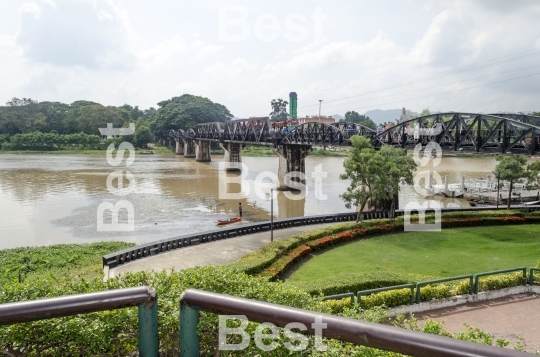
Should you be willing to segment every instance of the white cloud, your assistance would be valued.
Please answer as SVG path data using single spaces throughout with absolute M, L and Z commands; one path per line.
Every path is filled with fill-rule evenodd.
M 262 43 L 253 34 L 244 42 L 218 42 L 218 5 L 214 0 L 195 3 L 155 1 L 151 4 L 116 0 L 36 0 L 18 7 L 20 19 L 19 29 L 12 27 L 7 33 L 0 28 L 0 75 L 7 85 L 0 87 L 0 102 L 18 96 L 67 102 L 79 99 L 93 100 L 109 105 L 133 104 L 145 108 L 165 99 L 185 93 L 201 95 L 225 105 L 236 115 L 242 117 L 268 114 L 270 100 L 277 97 L 286 98 L 292 90 L 299 94 L 299 114 L 315 114 L 318 110 L 318 100 L 323 98 L 322 113 L 331 114 L 380 106 L 385 109 L 405 106 L 414 109 L 485 111 L 535 109 L 540 89 L 536 85 L 538 78 L 525 79 L 432 97 L 426 95 L 463 88 L 523 74 L 494 75 L 499 72 L 538 62 L 539 56 L 464 73 L 446 78 L 394 88 L 396 84 L 530 49 L 540 46 L 540 4 L 518 0 L 515 7 L 504 1 L 477 1 L 389 2 L 368 7 L 354 2 L 346 9 L 324 7 L 328 17 L 322 32 L 329 40 L 323 43 L 314 41 L 312 24 L 306 24 L 310 32 L 305 42 L 295 43 L 284 40 L 282 33 L 276 42 Z M 250 17 L 246 21 L 252 29 L 258 15 L 269 12 L 267 5 L 249 4 Z M 340 102 L 329 103 L 331 99 L 361 94 L 379 88 L 386 89 Z M 485 75 L 486 79 L 460 83 L 459 80 Z M 274 14 L 282 21 L 288 14 Z M 0 16 L 15 16 L 15 12 Z M 289 9 L 300 13 L 300 8 Z M 305 108 L 309 103 L 317 106 Z
M 64 1 L 52 6 L 40 6 L 35 3 L 28 3 L 23 5 L 20 11 L 20 24 L 17 34 L 17 43 L 24 48 L 24 56 L 31 61 L 38 63 L 46 63 L 61 66 L 69 66 L 76 65 L 89 68 L 109 68 L 125 70 L 132 68 L 133 60 L 133 54 L 129 47 L 129 29 L 125 18 L 116 6 L 110 1 Z
M 221 46 L 217 46 L 210 44 L 206 45 L 204 45 L 200 47 L 199 53 L 193 58 L 196 59 L 196 60 L 206 58 L 220 51 L 225 47 Z

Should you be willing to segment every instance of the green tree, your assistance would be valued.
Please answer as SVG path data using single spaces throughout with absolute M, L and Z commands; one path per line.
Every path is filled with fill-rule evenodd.
M 511 203 L 511 196 L 513 188 L 514 183 L 521 182 L 524 177 L 526 177 L 527 173 L 524 166 L 527 161 L 527 157 L 521 156 L 499 156 L 495 159 L 499 162 L 495 168 L 493 172 L 497 179 L 504 180 L 509 182 L 509 186 L 508 201 L 507 208 L 510 209 Z
M 194 128 L 198 123 L 213 122 L 222 122 L 230 120 L 233 116 L 225 106 L 218 103 L 213 102 L 207 98 L 186 94 L 179 97 L 174 97 L 168 100 L 164 101 L 158 103 L 159 109 L 153 115 L 153 120 L 151 126 L 151 130 L 165 130 L 183 128 Z
M 274 121 L 283 121 L 287 120 L 288 116 L 287 109 L 288 102 L 278 98 L 276 101 L 276 99 L 272 99 L 271 101 L 271 105 L 272 111 L 269 115 L 271 120 Z
M 68 113 L 71 109 L 70 105 L 65 103 L 57 102 L 52 102 L 46 101 L 39 103 L 41 108 L 40 111 L 45 115 L 46 127 L 43 131 L 49 132 L 54 130 L 58 133 L 63 134 L 67 133 L 65 129 L 63 124 Z
M 118 108 L 124 109 L 129 112 L 132 119 L 132 120 L 136 122 L 139 119 L 149 120 L 155 111 L 156 110 L 152 107 L 146 110 L 140 110 L 138 106 L 133 106 L 126 104 Z
M 133 136 L 135 146 L 143 148 L 147 147 L 147 144 L 151 142 L 153 140 L 153 136 L 152 132 L 147 124 L 141 119 L 139 119 L 135 124 L 135 129 L 134 138 Z
M 345 115 L 344 122 L 351 122 L 359 124 L 372 129 L 374 130 L 376 129 L 376 125 L 369 117 L 369 116 L 362 115 L 358 113 L 355 111 L 349 111 L 345 113 Z
M 540 111 L 538 112 L 532 112 L 531 115 L 536 116 L 540 116 Z
M 419 113 L 419 117 L 422 117 L 431 115 L 431 113 L 429 109 L 430 108 L 424 108 L 420 114 Z
M 27 133 L 44 128 L 45 124 L 44 117 L 40 112 L 40 106 L 38 102 L 29 98 L 24 98 L 20 99 L 15 97 L 6 103 L 6 106 L 1 108 L 0 115 L 0 133 L 12 135 L 19 133 Z
M 346 191 L 341 196 L 347 208 L 358 207 L 357 222 L 368 202 L 372 207 L 377 201 L 392 200 L 392 216 L 395 209 L 394 204 L 394 197 L 398 194 L 401 184 L 413 184 L 413 174 L 417 166 L 413 159 L 407 156 L 404 150 L 394 148 L 390 146 L 386 146 L 377 151 L 372 148 L 369 139 L 361 136 L 352 136 L 351 140 L 352 146 L 349 156 L 344 162 L 345 173 L 339 176 L 343 179 L 352 180 Z
M 130 122 L 131 118 L 129 113 L 125 109 L 109 106 L 106 107 L 100 104 L 87 104 L 83 105 L 74 105 L 64 120 L 64 129 L 69 133 L 77 133 L 82 132 L 88 134 L 99 134 L 98 129 L 106 127 L 108 123 L 112 123 L 114 127 L 124 127 Z
M 531 190 L 538 189 L 540 188 L 540 161 L 537 161 L 527 166 L 526 173 L 527 185 L 527 189 Z

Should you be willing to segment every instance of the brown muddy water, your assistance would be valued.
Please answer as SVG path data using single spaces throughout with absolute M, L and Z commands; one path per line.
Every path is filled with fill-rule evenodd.
M 137 156 L 135 162 L 128 169 L 136 179 L 133 192 L 123 197 L 117 197 L 107 190 L 106 182 L 108 175 L 122 167 L 111 167 L 104 156 L 66 155 L 0 155 L 0 249 L 24 246 L 91 242 L 103 240 L 122 240 L 139 244 L 160 239 L 191 233 L 216 229 L 215 221 L 238 215 L 238 202 L 242 203 L 244 214 L 243 224 L 270 219 L 270 202 L 264 193 L 256 192 L 254 183 L 258 175 L 267 170 L 277 175 L 278 157 L 244 157 L 243 161 L 248 170 L 240 199 L 219 199 L 219 162 L 223 160 L 223 156 L 214 156 L 211 163 L 200 163 L 174 155 L 159 155 Z M 305 199 L 295 200 L 287 198 L 281 191 L 274 202 L 274 218 L 282 218 L 352 211 L 346 208 L 339 196 L 349 183 L 338 178 L 343 171 L 343 157 L 310 157 L 306 158 L 307 192 Z M 133 205 L 135 213 L 133 232 L 101 232 L 97 230 L 97 208 L 103 202 L 115 203 L 123 198 Z M 444 158 L 435 169 L 441 176 L 448 175 L 450 183 L 458 183 L 463 175 L 469 178 L 484 178 L 495 168 L 496 162 L 493 158 Z M 407 186 L 400 192 L 400 207 L 411 201 L 423 203 L 426 199 Z M 321 192 L 327 199 L 315 194 L 315 180 L 311 175 L 317 165 L 322 165 L 323 174 Z M 467 205 L 465 200 L 436 197 L 430 197 L 445 206 L 456 206 Z M 230 192 L 240 191 L 239 185 L 229 185 Z M 263 182 L 271 182 L 268 176 Z

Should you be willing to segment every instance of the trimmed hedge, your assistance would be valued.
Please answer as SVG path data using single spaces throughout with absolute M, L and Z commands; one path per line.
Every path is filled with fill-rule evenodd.
M 387 291 L 366 296 L 362 296 L 360 306 L 363 309 L 371 309 L 375 307 L 394 307 L 404 305 L 409 305 L 410 301 L 411 289 L 402 289 Z M 458 295 L 463 295 L 468 294 L 470 285 L 469 279 L 457 283 L 453 282 L 430 285 L 421 287 L 421 302 L 443 299 Z M 521 272 L 482 277 L 479 282 L 479 291 L 486 291 L 503 289 L 522 285 L 523 281 Z M 341 300 L 331 300 L 323 302 L 331 309 L 333 313 L 341 313 L 345 307 L 350 306 L 350 299 L 346 298 Z M 424 278 L 416 280 L 412 274 L 408 280 L 406 276 L 403 276 L 399 283 L 394 283 L 384 286 L 390 286 L 429 280 Z M 357 292 L 363 290 L 373 289 L 373 287 L 363 287 L 359 289 L 352 288 L 347 291 L 345 289 L 339 292 L 326 293 L 321 289 L 319 293 L 321 296 L 349 292 Z M 363 277 L 365 286 L 372 286 L 369 277 Z M 307 289 L 303 284 L 291 284 L 289 285 L 297 287 L 301 289 Z M 312 294 L 317 294 L 316 290 L 307 291 Z M 380 284 L 385 282 L 379 280 Z M 385 273 L 391 276 L 392 273 Z M 416 276 L 418 279 L 422 276 Z M 332 284 L 329 280 L 328 284 Z M 313 286 L 308 287 L 313 289 Z
M 352 292 L 356 293 L 357 291 L 374 289 L 391 286 L 406 284 L 435 279 L 436 278 L 418 274 L 398 273 L 383 271 L 377 272 L 354 272 L 344 277 L 331 277 L 324 279 L 319 279 L 307 282 L 285 282 L 285 284 L 296 287 L 307 292 L 312 295 L 322 295 L 324 296 Z

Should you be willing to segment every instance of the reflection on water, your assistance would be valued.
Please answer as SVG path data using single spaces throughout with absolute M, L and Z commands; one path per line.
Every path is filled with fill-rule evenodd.
M 244 162 L 249 170 L 243 172 L 245 182 L 244 186 L 229 184 L 228 192 L 243 192 L 240 199 L 220 199 L 219 171 L 218 166 L 223 157 L 216 155 L 211 163 L 198 163 L 191 159 L 168 155 L 138 156 L 133 165 L 128 168 L 137 181 L 134 192 L 124 197 L 116 197 L 106 189 L 107 175 L 121 168 L 108 166 L 105 156 L 23 155 L 0 155 L 0 248 L 59 243 L 90 242 L 98 240 L 122 240 L 141 243 L 174 236 L 213 229 L 219 229 L 215 224 L 217 220 L 236 215 L 239 201 L 243 205 L 245 223 L 270 219 L 270 197 L 255 190 L 254 182 L 261 173 L 269 171 L 277 175 L 278 157 L 245 157 Z M 307 193 L 304 199 L 293 200 L 286 197 L 284 192 L 279 192 L 274 203 L 274 218 L 282 218 L 349 211 L 339 197 L 349 183 L 338 178 L 343 171 L 343 158 L 325 157 L 308 157 L 306 161 Z M 135 207 L 135 232 L 96 232 L 97 208 L 104 201 L 114 203 L 121 199 L 128 199 Z M 443 177 L 448 174 L 450 183 L 458 183 L 463 175 L 469 178 L 486 177 L 495 167 L 496 161 L 491 158 L 444 158 L 435 169 Z M 411 201 L 424 202 L 425 198 L 419 196 L 412 187 L 403 187 L 400 196 L 400 207 Z M 316 197 L 314 172 L 317 165 L 321 165 L 324 173 L 321 196 Z M 464 201 L 459 199 L 439 198 L 444 206 L 463 205 Z

